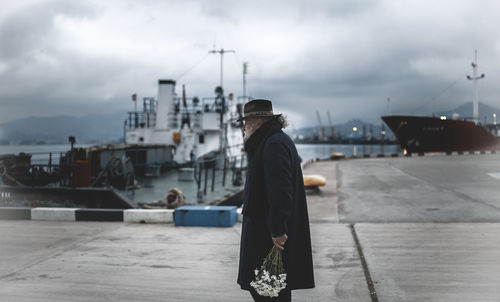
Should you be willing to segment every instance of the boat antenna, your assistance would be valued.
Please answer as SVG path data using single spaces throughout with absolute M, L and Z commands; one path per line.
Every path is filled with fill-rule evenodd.
M 220 75 L 220 86 L 222 89 L 223 85 L 223 57 L 224 53 L 235 53 L 235 50 L 226 50 L 222 48 L 220 50 L 216 50 L 214 49 L 209 51 L 209 54 L 213 54 L 217 53 L 220 54 Z
M 477 61 L 477 50 L 475 50 L 475 57 L 474 62 L 470 63 L 473 69 L 473 73 L 472 77 L 468 75 L 467 74 L 467 79 L 473 81 L 473 119 L 476 124 L 479 122 L 478 101 L 478 97 L 477 80 L 481 79 L 485 77 L 484 73 L 479 76 L 477 76 L 477 66 L 478 68 Z
M 248 62 L 244 62 L 243 65 L 243 98 L 245 102 L 246 100 L 246 76 L 248 72 L 247 66 L 248 68 Z

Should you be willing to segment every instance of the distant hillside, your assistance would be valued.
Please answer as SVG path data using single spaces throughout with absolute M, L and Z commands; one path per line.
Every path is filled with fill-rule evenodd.
M 437 116 L 443 115 L 453 119 L 454 115 L 459 119 L 472 119 L 473 113 L 473 107 L 472 102 L 468 102 L 458 107 L 453 110 L 438 112 L 434 114 Z M 500 114 L 500 109 L 494 107 L 483 103 L 479 102 L 479 113 L 480 121 L 484 123 L 486 118 L 486 123 L 493 123 L 493 113 Z M 499 118 L 500 121 L 500 115 Z
M 118 112 L 110 115 L 89 115 L 82 117 L 63 116 L 47 117 L 39 117 L 31 116 L 27 118 L 20 119 L 5 123 L 0 124 L 0 144 L 66 144 L 69 136 L 75 136 L 78 143 L 92 144 L 118 142 L 123 136 L 123 122 L 126 117 L 126 112 Z
M 379 125 L 372 124 L 358 119 L 352 119 L 345 123 L 333 125 L 335 137 L 361 136 L 371 136 L 375 138 L 380 138 L 381 128 L 382 130 L 382 119 Z M 321 130 L 319 126 L 314 126 L 312 127 L 306 127 L 298 129 L 286 129 L 287 133 L 292 136 L 303 137 L 308 137 L 321 136 Z M 325 136 L 332 136 L 331 127 L 327 126 L 329 127 L 325 127 Z M 392 134 L 386 125 L 383 126 L 389 138 Z M 353 128 L 356 128 L 356 134 L 353 129 Z
M 122 141 L 123 135 L 123 123 L 127 116 L 125 111 L 107 115 L 89 115 L 82 117 L 63 116 L 47 117 L 29 117 L 0 124 L 0 144 L 66 144 L 69 136 L 76 136 L 77 143 L 86 144 L 115 143 Z M 375 138 L 380 138 L 382 121 L 378 124 L 372 124 L 355 118 L 345 123 L 333 125 L 336 137 L 343 137 L 355 135 L 360 136 L 367 136 L 371 135 Z M 451 118 L 455 115 L 459 119 L 472 117 L 472 103 L 468 102 L 452 110 L 433 113 L 437 116 L 444 115 Z M 287 128 L 286 132 L 292 136 L 312 137 L 321 135 L 321 129 L 315 125 L 298 129 Z M 491 106 L 483 103 L 479 103 L 479 114 L 482 122 L 492 123 L 494 113 L 500 114 L 500 109 Z M 331 136 L 331 127 L 324 127 L 326 136 Z M 386 125 L 384 125 L 387 137 L 391 138 L 392 134 Z M 357 130 L 355 134 L 353 130 L 355 126 Z

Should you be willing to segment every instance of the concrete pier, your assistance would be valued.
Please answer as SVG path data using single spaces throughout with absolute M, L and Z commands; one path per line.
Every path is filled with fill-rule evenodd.
M 315 269 L 316 289 L 293 291 L 293 301 L 500 301 L 500 196 L 500 155 L 444 155 L 406 158 L 382 158 L 319 162 L 308 165 L 304 174 L 322 174 L 328 181 L 317 195 L 308 195 Z M 251 301 L 250 295 L 236 285 L 241 223 L 231 228 L 177 227 L 171 224 L 145 224 L 121 222 L 83 222 L 19 220 L 0 220 L 0 296 L 2 301 Z

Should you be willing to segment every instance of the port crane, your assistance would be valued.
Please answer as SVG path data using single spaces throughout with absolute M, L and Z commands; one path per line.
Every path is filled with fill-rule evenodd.
M 335 136 L 334 133 L 334 126 L 333 128 L 331 117 L 330 112 L 331 111 L 327 110 L 327 114 L 330 128 L 331 128 L 331 137 L 333 140 Z
M 321 130 L 321 139 L 324 140 L 326 136 L 325 129 L 322 125 L 321 119 L 319 111 L 315 112 L 317 113 L 317 117 L 319 124 L 319 126 Z

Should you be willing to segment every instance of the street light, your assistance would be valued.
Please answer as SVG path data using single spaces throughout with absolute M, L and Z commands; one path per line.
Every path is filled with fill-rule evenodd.
M 493 113 L 494 123 L 492 124 L 496 125 L 496 113 Z

